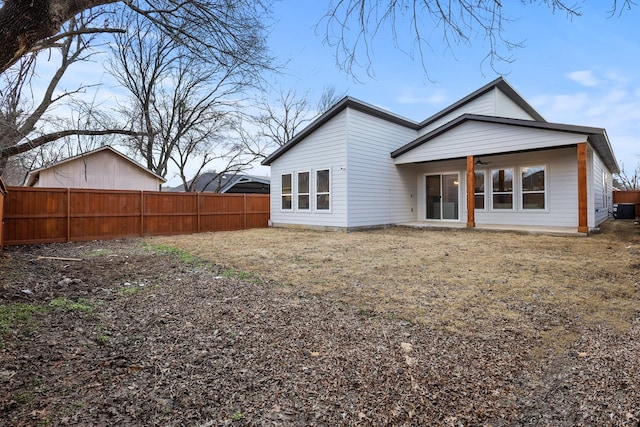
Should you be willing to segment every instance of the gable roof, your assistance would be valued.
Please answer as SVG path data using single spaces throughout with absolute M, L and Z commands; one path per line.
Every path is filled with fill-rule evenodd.
M 606 165 L 612 173 L 618 173 L 619 169 L 608 138 L 605 129 L 592 127 L 563 124 L 510 118 L 469 114 L 464 114 L 442 126 L 414 140 L 392 152 L 390 157 L 395 158 L 466 122 L 472 121 L 477 122 L 492 123 L 538 129 L 588 135 L 588 141 L 593 147 Z
M 117 150 L 110 146 L 104 146 L 93 150 L 53 163 L 47 166 L 36 169 L 29 172 L 25 180 L 25 186 L 33 186 L 38 182 L 39 178 L 40 172 L 49 169 L 54 168 L 66 163 L 104 151 L 110 152 L 139 168 L 158 179 L 163 183 L 167 180 L 159 175 L 151 171 Z
M 294 146 L 311 134 L 320 127 L 336 116 L 346 108 L 350 108 L 378 118 L 416 130 L 421 127 L 418 123 L 351 97 L 346 96 L 301 131 L 286 143 L 264 159 L 261 163 L 263 165 L 269 165 L 275 160 Z
M 599 155 L 612 173 L 619 173 L 619 168 L 605 129 L 547 122 L 503 77 L 499 77 L 421 122 L 418 123 L 348 96 L 344 98 L 308 126 L 301 132 L 262 161 L 262 165 L 269 165 L 274 161 L 345 109 L 351 108 L 381 119 L 416 130 L 426 127 L 458 109 L 497 88 L 535 120 L 529 120 L 472 114 L 463 114 L 447 123 L 399 148 L 390 154 L 394 158 L 467 121 L 487 122 L 588 135 L 588 141 Z
M 351 97 L 346 96 L 326 112 L 310 124 L 284 145 L 280 147 L 262 161 L 262 165 L 269 165 L 279 157 L 345 109 L 350 108 L 393 123 L 401 125 L 414 130 L 418 130 L 430 124 L 487 93 L 495 88 L 499 89 L 514 102 L 536 120 L 546 123 L 546 120 L 509 85 L 504 78 L 499 77 L 430 117 L 419 123 L 413 121 Z
M 498 77 L 498 78 L 489 83 L 442 110 L 420 123 L 420 129 L 438 120 L 457 109 L 463 106 L 496 88 L 498 88 L 514 102 L 537 121 L 546 122 L 544 118 L 502 77 Z
M 218 179 L 220 179 L 220 188 L 219 193 L 225 193 L 232 189 L 236 185 L 243 183 L 253 182 L 265 185 L 270 185 L 270 178 L 244 174 L 236 174 L 229 172 L 215 173 L 217 172 L 206 172 L 196 177 L 195 191 L 200 192 L 215 192 L 218 185 Z M 170 189 L 170 191 L 177 192 L 185 191 L 185 186 L 182 184 Z M 189 183 L 194 182 L 191 179 Z

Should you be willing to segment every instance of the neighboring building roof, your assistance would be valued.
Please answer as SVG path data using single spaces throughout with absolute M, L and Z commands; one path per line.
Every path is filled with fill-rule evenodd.
M 97 149 L 90 151 L 59 161 L 47 166 L 30 171 L 25 180 L 25 186 L 33 186 L 38 182 L 39 178 L 40 172 L 49 169 L 54 168 L 68 162 L 95 154 L 104 151 L 109 151 L 127 161 L 163 182 L 167 182 L 165 178 L 151 171 L 117 150 L 110 146 L 104 146 Z
M 619 169 L 608 138 L 605 129 L 601 128 L 563 124 L 508 118 L 489 116 L 470 114 L 464 114 L 436 129 L 416 139 L 392 152 L 390 157 L 395 158 L 466 122 L 470 121 L 501 124 L 515 126 L 579 134 L 586 134 L 590 143 L 602 159 L 612 173 L 618 173 Z
M 194 191 L 201 192 L 215 192 L 220 184 L 220 191 L 217 193 L 228 193 L 237 192 L 233 189 L 240 187 L 247 192 L 264 192 L 265 194 L 269 192 L 270 179 L 266 177 L 242 174 L 208 172 L 200 175 L 197 177 Z M 179 192 L 185 191 L 185 185 L 181 185 L 171 188 L 170 191 Z M 193 180 L 188 182 L 191 184 Z M 251 184 L 258 184 L 257 186 Z
M 268 165 L 305 138 L 345 109 L 350 108 L 390 122 L 398 124 L 414 130 L 419 130 L 476 99 L 497 87 L 521 108 L 538 121 L 545 122 L 546 120 L 511 87 L 503 78 L 499 77 L 491 82 L 423 121 L 418 123 L 351 97 L 345 97 L 288 142 L 263 160 L 262 165 Z

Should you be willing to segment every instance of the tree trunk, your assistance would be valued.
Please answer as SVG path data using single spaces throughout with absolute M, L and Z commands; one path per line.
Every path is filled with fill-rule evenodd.
M 117 2 L 117 0 L 6 0 L 0 11 L 0 70 L 0 74 L 17 61 L 20 57 L 36 47 L 39 42 L 58 33 L 65 22 L 84 10 L 96 6 Z

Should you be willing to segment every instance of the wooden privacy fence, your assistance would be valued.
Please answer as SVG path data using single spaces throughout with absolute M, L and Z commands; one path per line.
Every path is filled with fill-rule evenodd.
M 223 231 L 267 227 L 269 216 L 269 195 L 255 194 L 171 193 L 164 192 L 18 187 L 8 187 L 4 200 L 4 214 L 3 235 L 4 245 L 13 245 L 120 238 L 193 233 L 212 231 Z
M 640 217 L 640 190 L 626 190 L 624 191 L 613 191 L 612 200 L 613 204 L 628 203 L 636 203 L 635 210 L 635 215 Z

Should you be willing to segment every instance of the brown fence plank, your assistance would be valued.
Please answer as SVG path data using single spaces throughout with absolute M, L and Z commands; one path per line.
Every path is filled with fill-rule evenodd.
M 9 187 L 3 203 L 4 215 L 3 237 L 5 245 L 9 245 L 135 237 L 153 235 L 185 234 L 208 231 L 237 230 L 248 228 L 267 227 L 269 215 L 269 195 L 255 194 L 246 195 L 240 194 L 178 193 L 83 189 L 65 189 L 18 187 Z

